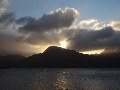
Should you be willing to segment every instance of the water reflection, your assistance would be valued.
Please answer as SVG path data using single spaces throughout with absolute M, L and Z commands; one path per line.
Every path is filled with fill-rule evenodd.
M 37 69 L 29 70 L 31 69 L 21 70 L 16 70 L 10 69 L 12 70 L 0 70 L 0 90 L 120 90 L 120 70 L 112 70 L 114 69 L 109 70 L 105 69 L 103 70 L 97 69 L 99 70 L 89 69 L 41 69 L 35 70 Z
M 63 71 L 59 72 L 58 72 L 55 84 L 56 88 L 56 90 L 68 90 L 69 88 L 70 81 L 68 81 L 68 73 Z

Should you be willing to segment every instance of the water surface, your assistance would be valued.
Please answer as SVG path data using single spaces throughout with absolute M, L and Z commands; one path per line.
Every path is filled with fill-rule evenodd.
M 120 70 L 118 69 L 1 69 L 0 72 L 0 90 L 120 90 Z

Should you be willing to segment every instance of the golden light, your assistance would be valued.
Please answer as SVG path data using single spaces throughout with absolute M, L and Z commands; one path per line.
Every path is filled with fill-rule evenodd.
M 68 74 L 65 73 L 67 72 L 61 71 L 57 73 L 57 77 L 55 83 L 56 89 L 59 90 L 67 90 L 69 88 L 69 84 L 70 82 L 67 77 L 68 77 Z
M 105 50 L 106 49 L 97 49 L 99 50 L 94 50 L 81 52 L 81 53 L 86 54 L 99 54 Z
M 60 47 L 65 48 L 67 47 L 67 42 L 65 40 L 60 42 Z

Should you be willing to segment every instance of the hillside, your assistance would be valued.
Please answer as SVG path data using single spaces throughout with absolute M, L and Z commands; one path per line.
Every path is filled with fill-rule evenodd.
M 120 55 L 118 54 L 96 55 L 98 56 L 94 55 L 90 55 L 84 54 L 77 52 L 74 50 L 64 49 L 59 47 L 53 46 L 48 47 L 43 53 L 36 54 L 29 57 L 24 57 L 15 55 L 11 56 L 3 56 L 5 57 L 1 56 L 0 59 L 0 68 L 120 68 Z

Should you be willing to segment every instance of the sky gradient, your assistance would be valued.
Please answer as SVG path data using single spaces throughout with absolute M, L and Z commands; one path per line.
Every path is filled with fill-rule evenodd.
M 71 49 L 75 50 L 79 52 L 83 52 L 88 51 L 88 53 L 99 53 L 105 49 L 113 49 L 120 48 L 120 10 L 119 12 L 120 4 L 120 0 L 1 0 L 0 3 L 0 43 L 2 43 L 0 46 L 0 54 L 15 54 L 30 55 L 43 52 L 48 46 L 53 46 L 53 45 Z
M 120 6 L 120 0 L 113 0 L 115 1 L 111 0 L 11 0 L 9 10 L 9 12 L 14 12 L 17 14 L 15 15 L 19 17 L 26 16 L 30 16 L 39 18 L 41 16 L 45 13 L 50 13 L 48 12 L 53 11 L 59 8 L 72 7 L 76 9 L 80 12 L 80 16 L 82 20 L 83 19 L 94 18 L 102 21 L 115 20 L 120 19 L 120 14 L 119 10 Z

